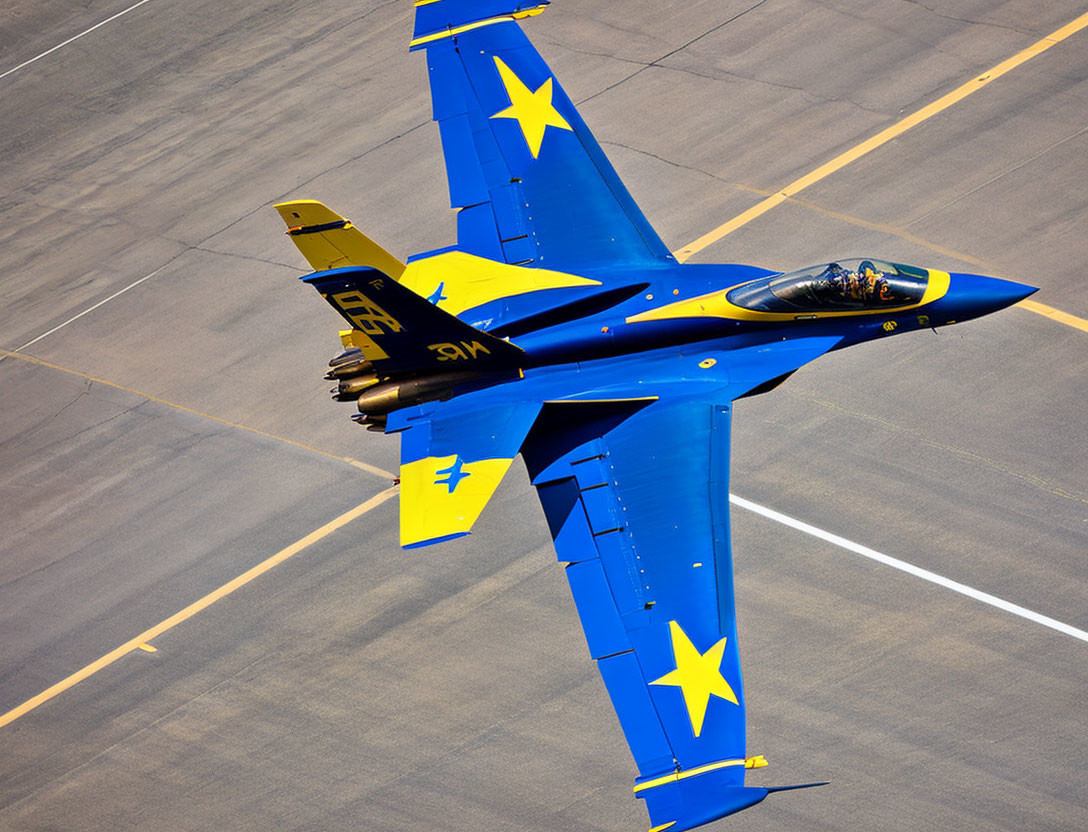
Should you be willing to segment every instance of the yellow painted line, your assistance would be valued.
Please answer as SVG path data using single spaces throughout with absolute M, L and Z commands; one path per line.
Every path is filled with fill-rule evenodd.
M 1088 332 L 1088 320 L 1062 311 L 1033 300 L 1028 299 L 1018 302 L 1015 306 L 1026 309 L 1049 318 L 1057 322 Z
M 791 183 L 781 190 L 758 203 L 741 214 L 673 253 L 678 261 L 682 262 L 810 186 L 881 146 L 989 84 L 1006 73 L 1047 50 L 1088 26 L 1088 12 L 987 71 L 973 78 L 956 89 L 913 113 Z
M 679 771 L 637 784 L 632 788 L 635 793 L 664 784 L 688 778 L 717 769 L 736 766 L 745 766 L 746 760 L 742 759 L 735 759 L 711 763 L 691 769 Z
M 136 645 L 140 650 L 151 653 L 157 652 L 157 648 L 156 648 L 149 644 L 143 643 Z
M 0 358 L 12 358 L 45 367 L 132 394 L 171 408 L 273 440 L 336 460 L 346 463 L 380 477 L 393 479 L 396 475 L 381 468 L 362 461 L 329 453 L 305 444 L 190 408 L 138 390 L 49 362 L 26 354 L 0 349 Z
M 399 487 L 392 486 L 326 524 L 161 622 L 136 636 L 100 658 L 13 709 L 0 716 L 0 728 L 10 723 L 115 662 L 136 648 L 147 649 L 150 641 L 200 612 L 219 600 L 229 595 L 279 564 L 318 542 L 357 518 L 379 506 L 398 493 Z

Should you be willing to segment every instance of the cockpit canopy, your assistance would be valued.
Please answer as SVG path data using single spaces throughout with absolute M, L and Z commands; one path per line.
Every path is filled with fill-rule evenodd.
M 921 301 L 928 283 L 928 272 L 923 269 L 871 259 L 849 259 L 809 267 L 791 272 L 758 279 L 733 289 L 726 296 L 729 303 L 751 310 L 776 313 L 835 311 L 907 306 Z

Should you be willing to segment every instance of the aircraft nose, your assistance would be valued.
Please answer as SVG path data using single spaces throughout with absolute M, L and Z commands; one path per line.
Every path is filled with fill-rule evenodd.
M 981 316 L 1011 306 L 1039 290 L 1035 287 L 1012 281 L 980 275 L 961 273 L 953 273 L 950 277 L 949 292 L 939 303 L 944 308 L 949 319 L 958 321 Z

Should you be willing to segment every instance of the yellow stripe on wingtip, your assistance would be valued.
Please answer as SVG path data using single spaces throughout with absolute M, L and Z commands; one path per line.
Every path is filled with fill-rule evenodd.
M 636 793 L 651 788 L 723 768 L 737 766 L 746 766 L 746 759 L 731 759 L 708 764 L 691 769 L 678 771 L 664 776 L 636 784 L 632 790 Z
M 498 23 L 531 17 L 542 13 L 545 7 L 542 5 L 537 7 L 481 20 L 414 38 L 410 41 L 409 46 L 413 47 L 433 42 L 469 31 Z
M 652 827 L 648 832 L 662 832 L 667 829 L 668 829 L 676 824 L 676 821 L 670 821 L 670 822 L 656 826 Z

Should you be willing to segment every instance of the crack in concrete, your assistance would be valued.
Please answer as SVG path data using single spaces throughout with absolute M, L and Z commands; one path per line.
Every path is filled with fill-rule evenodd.
M 600 144 L 627 150 L 647 156 L 671 166 L 678 168 L 692 171 L 728 185 L 744 190 L 752 190 L 736 183 L 724 179 L 710 172 L 694 166 L 688 165 L 670 160 L 649 151 L 614 141 L 601 141 Z
M 1039 31 L 1026 30 L 1011 26 L 979 20 L 974 20 L 941 13 L 934 8 L 925 4 L 919 0 L 902 0 L 902 2 L 922 8 L 937 17 L 951 21 L 974 25 L 984 26 L 1016 32 L 1025 36 L 1038 37 Z
M 189 251 L 198 251 L 211 254 L 259 262 L 265 264 L 286 268 L 301 274 L 305 272 L 296 266 L 255 256 L 233 252 L 225 251 L 219 251 L 202 247 L 198 245 L 189 247 Z
M 910 221 L 906 227 L 913 226 L 938 213 L 947 209 L 961 201 L 988 187 L 1003 178 L 1025 167 L 1061 145 L 1073 140 L 1088 132 L 1088 126 L 1085 126 L 1048 146 L 1040 151 L 1009 166 L 986 181 Z
M 711 28 L 680 46 L 673 49 L 651 62 L 642 66 L 632 74 L 577 102 L 577 107 L 620 86 L 651 67 L 660 65 L 660 62 L 674 55 L 713 33 L 718 31 L 748 13 L 763 5 L 768 0 L 759 0 L 759 2 L 736 14 L 719 24 Z
M 727 77 L 741 79 L 775 88 L 798 92 L 809 100 L 816 102 L 834 103 L 841 102 L 847 103 L 862 111 L 884 116 L 892 115 L 882 110 L 868 106 L 848 97 L 831 97 L 823 96 L 799 86 L 775 82 L 728 70 L 720 69 L 718 74 L 702 73 L 691 69 L 663 63 L 669 58 L 763 4 L 766 0 L 760 2 L 675 49 L 649 62 L 644 62 L 607 53 L 578 49 L 552 42 L 557 46 L 579 54 L 602 57 L 639 66 L 638 70 L 633 73 L 592 95 L 577 102 L 579 106 L 606 92 L 610 91 L 648 69 L 659 68 L 680 72 L 709 80 L 720 81 Z
M 799 86 L 771 81 L 723 69 L 719 70 L 721 76 L 710 74 L 702 73 L 686 68 L 663 64 L 655 64 L 660 68 L 680 72 L 705 79 L 719 81 L 723 80 L 722 76 L 743 80 L 771 87 L 801 93 L 805 98 L 815 102 L 832 103 L 845 102 L 863 111 L 887 117 L 892 115 L 882 110 L 866 106 L 848 97 L 837 96 L 833 97 L 823 96 Z
M 246 212 L 221 228 L 198 241 L 194 247 L 199 247 L 203 246 L 215 237 L 255 214 L 259 211 L 284 200 L 292 193 L 304 186 L 334 171 L 349 165 L 382 148 L 412 133 L 430 123 L 430 118 L 371 147 L 364 151 L 335 164 L 307 178 L 296 183 L 293 187 L 274 198 L 261 204 Z

